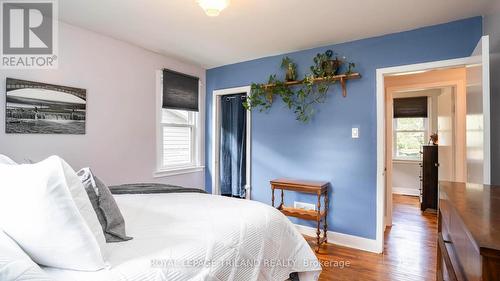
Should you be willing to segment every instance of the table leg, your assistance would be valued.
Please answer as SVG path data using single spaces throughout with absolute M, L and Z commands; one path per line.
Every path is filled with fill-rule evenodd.
M 318 194 L 318 201 L 317 206 L 318 210 L 317 211 L 318 215 L 317 222 L 317 233 L 316 231 L 317 237 L 317 248 L 316 252 L 319 252 L 320 244 L 320 237 L 321 233 L 320 228 L 321 218 L 320 213 L 321 215 L 321 194 Z
M 326 243 L 327 239 L 327 230 L 328 224 L 327 219 L 328 215 L 329 203 L 328 193 L 326 191 L 324 194 L 325 209 L 324 226 L 324 240 Z
M 281 189 L 281 201 L 280 208 L 284 206 L 284 191 L 285 190 Z
M 275 194 L 274 196 L 275 190 L 273 186 L 272 191 L 272 205 L 273 209 L 275 205 L 274 203 L 275 199 Z

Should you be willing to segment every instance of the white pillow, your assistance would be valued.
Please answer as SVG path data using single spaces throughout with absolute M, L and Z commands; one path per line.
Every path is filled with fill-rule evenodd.
M 106 242 L 103 230 L 96 213 L 94 209 L 83 184 L 80 178 L 67 162 L 66 163 L 63 159 L 56 156 L 51 156 L 57 158 L 61 163 L 66 180 L 68 186 L 72 196 L 76 204 L 78 209 L 95 237 L 98 243 L 102 253 L 104 255 L 102 251 L 105 247 Z
M 0 154 L 0 164 L 13 165 L 17 165 L 17 163 L 10 158 L 4 155 Z
M 8 236 L 0 229 L 0 280 L 5 281 L 26 281 L 30 280 L 37 281 L 49 281 L 51 280 L 47 274 L 24 253 L 22 249 Z
M 31 257 L 33 261 L 41 265 L 65 269 L 89 271 L 95 271 L 104 268 L 104 262 L 98 242 L 93 232 L 87 223 L 84 215 L 91 206 L 87 198 L 89 207 L 84 207 L 81 212 L 77 205 L 86 205 L 75 185 L 74 180 L 70 173 L 66 174 L 69 166 L 59 157 L 52 156 L 45 160 L 35 164 L 13 165 L 0 165 L 0 227 L 19 244 L 22 249 Z M 94 212 L 94 219 L 98 222 Z

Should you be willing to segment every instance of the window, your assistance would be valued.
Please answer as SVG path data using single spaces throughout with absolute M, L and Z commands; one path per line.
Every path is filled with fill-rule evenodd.
M 421 146 L 425 144 L 427 139 L 427 118 L 419 117 L 410 117 L 408 118 L 394 118 L 393 131 L 394 129 L 394 146 L 393 153 L 394 159 L 413 160 L 421 160 L 420 150 L 421 152 Z
M 197 167 L 198 150 L 197 139 L 197 119 L 198 113 L 192 111 L 168 109 L 161 109 L 160 136 L 161 136 L 160 149 L 160 170 L 172 170 Z

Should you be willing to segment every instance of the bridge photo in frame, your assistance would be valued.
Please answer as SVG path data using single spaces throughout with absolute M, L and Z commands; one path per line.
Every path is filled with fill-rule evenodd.
M 86 90 L 83 89 L 42 83 L 8 78 L 6 80 L 6 133 L 11 134 L 85 134 L 86 112 Z

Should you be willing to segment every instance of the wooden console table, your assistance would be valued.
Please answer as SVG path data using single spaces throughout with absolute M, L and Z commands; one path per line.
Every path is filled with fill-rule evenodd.
M 275 189 L 281 190 L 281 202 L 277 209 L 281 211 L 284 215 L 298 218 L 308 220 L 316 221 L 317 225 L 316 237 L 317 243 L 316 248 L 316 252 L 319 252 L 319 249 L 322 244 L 327 241 L 327 220 L 329 203 L 328 194 L 328 189 L 329 183 L 327 182 L 304 181 L 300 180 L 282 179 L 277 179 L 270 182 L 272 190 L 272 206 L 275 207 Z M 284 190 L 318 195 L 317 196 L 317 200 L 316 211 L 312 210 L 308 210 L 284 206 Z M 324 196 L 324 202 L 323 211 L 321 208 L 321 196 Z M 323 237 L 321 237 L 321 222 L 323 219 Z

